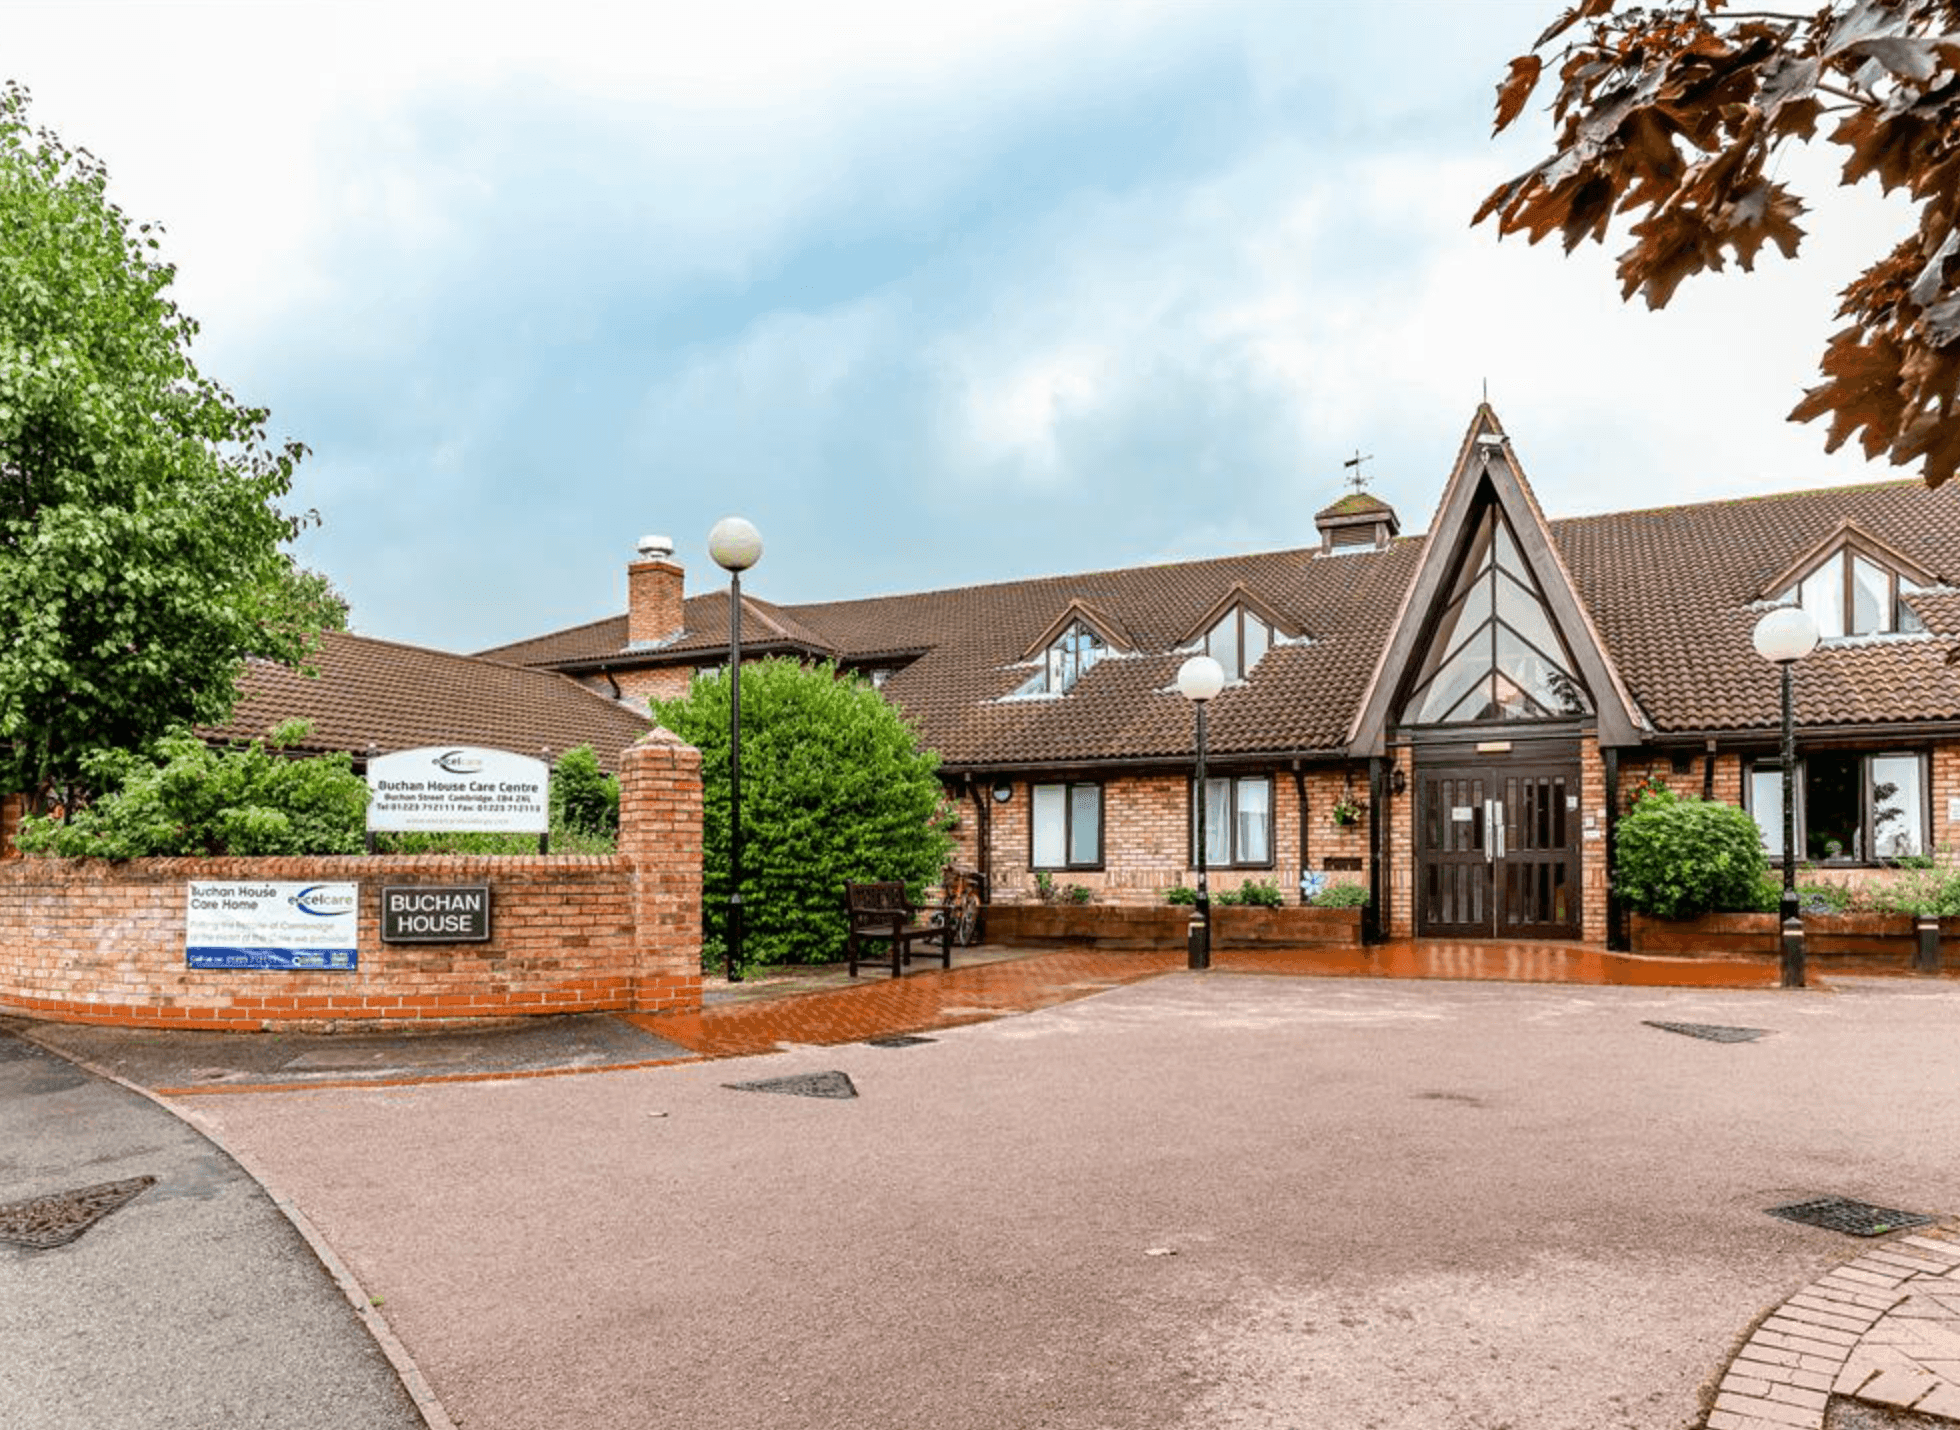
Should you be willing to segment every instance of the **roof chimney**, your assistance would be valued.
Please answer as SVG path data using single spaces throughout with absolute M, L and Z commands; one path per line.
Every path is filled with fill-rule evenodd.
M 1315 513 L 1315 524 L 1321 535 L 1323 555 L 1385 549 L 1399 531 L 1399 520 L 1391 506 L 1366 492 L 1356 491 Z
M 673 541 L 664 535 L 646 535 L 639 540 L 636 559 L 628 566 L 628 613 L 627 644 L 629 648 L 659 645 L 678 635 L 683 630 L 683 569 L 673 558 Z

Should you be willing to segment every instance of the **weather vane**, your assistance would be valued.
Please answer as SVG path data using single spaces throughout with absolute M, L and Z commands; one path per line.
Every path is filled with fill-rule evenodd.
M 1363 462 L 1374 459 L 1372 454 L 1361 454 L 1357 448 L 1355 454 L 1352 458 L 1344 460 L 1343 466 L 1352 470 L 1351 475 L 1346 478 L 1346 483 L 1354 487 L 1357 494 L 1364 491 L 1368 478 L 1362 467 Z

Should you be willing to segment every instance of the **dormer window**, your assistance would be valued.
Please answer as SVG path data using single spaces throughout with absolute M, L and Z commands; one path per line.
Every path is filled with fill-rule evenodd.
M 1842 547 L 1807 574 L 1771 597 L 1778 602 L 1799 604 L 1816 622 L 1820 637 L 1827 640 L 1875 634 L 1924 632 L 1924 624 L 1902 597 L 1924 590 L 1924 585 L 1850 547 Z
M 1015 695 L 1064 694 L 1091 668 L 1108 653 L 1107 643 L 1085 622 L 1078 620 L 1071 623 L 1043 650 L 1041 667 L 1036 674 L 1015 691 Z
M 1235 606 L 1208 630 L 1205 637 L 1205 652 L 1220 663 L 1228 682 L 1237 682 L 1245 679 L 1272 645 L 1274 632 L 1272 626 L 1242 606 Z

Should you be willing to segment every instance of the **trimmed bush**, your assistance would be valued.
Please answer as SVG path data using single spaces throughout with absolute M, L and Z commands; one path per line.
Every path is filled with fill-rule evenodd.
M 845 882 L 900 880 L 915 901 L 938 877 L 953 845 L 943 827 L 937 755 L 920 749 L 915 731 L 866 681 L 838 678 L 833 666 L 772 660 L 744 664 L 741 672 L 744 965 L 835 962 L 844 957 L 846 929 L 842 903 Z M 718 967 L 722 917 L 729 895 L 729 672 L 697 679 L 686 698 L 651 703 L 656 721 L 701 751 L 703 784 L 704 900 L 714 936 L 704 941 L 704 965 Z
M 1750 813 L 1729 804 L 1658 792 L 1644 795 L 1618 826 L 1615 888 L 1630 909 L 1658 918 L 1681 919 L 1712 911 L 1745 911 L 1757 908 L 1768 865 L 1759 831 Z
M 604 773 L 590 744 L 570 748 L 554 764 L 550 789 L 550 818 L 555 842 L 560 830 L 616 839 L 619 823 L 619 785 L 617 779 Z

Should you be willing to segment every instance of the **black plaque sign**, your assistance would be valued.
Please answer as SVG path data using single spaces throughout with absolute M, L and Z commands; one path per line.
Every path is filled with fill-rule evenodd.
M 416 886 L 383 886 L 381 897 L 381 936 L 383 943 L 451 943 L 484 942 L 490 939 L 490 890 L 488 885 L 446 886 L 420 885 Z

